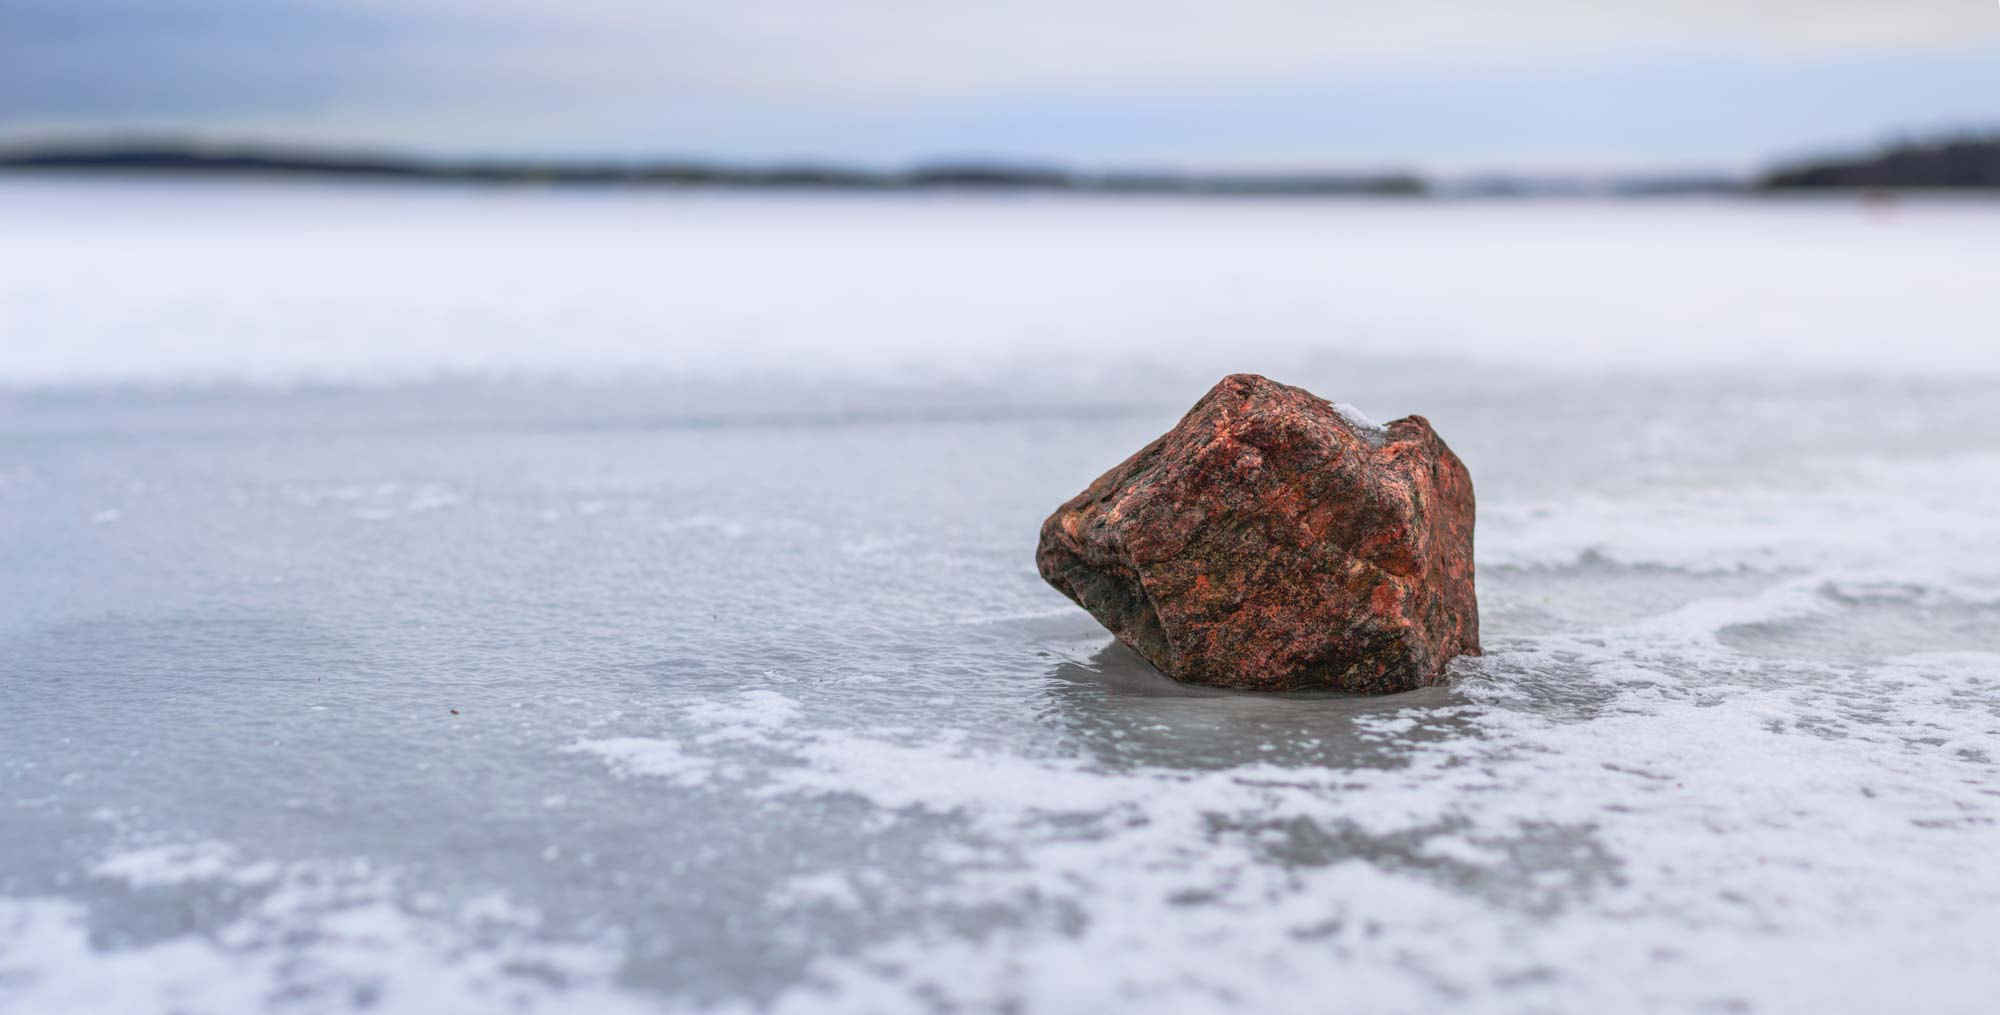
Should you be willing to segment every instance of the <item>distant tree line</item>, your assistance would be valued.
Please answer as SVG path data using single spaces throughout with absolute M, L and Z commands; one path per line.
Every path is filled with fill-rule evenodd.
M 948 163 L 885 171 L 816 164 L 761 166 L 723 165 L 692 161 L 608 162 L 481 160 L 451 161 L 278 149 L 212 149 L 186 145 L 43 147 L 0 152 L 0 170 L 228 173 L 504 184 L 592 184 L 879 190 L 963 189 L 1255 195 L 1369 194 L 1374 195 L 1413 195 L 1425 193 L 1426 183 L 1414 174 L 1226 174 L 1121 172 L 1083 173 L 1056 168 L 988 163 Z
M 1816 159 L 1779 167 L 1764 176 L 1759 184 L 1765 189 L 1840 188 L 2000 188 L 2000 133 L 1896 144 L 1866 156 Z
M 264 175 L 516 185 L 617 185 L 678 187 L 807 188 L 866 191 L 965 190 L 1224 195 L 1642 196 L 1831 188 L 2000 188 L 2000 132 L 1897 144 L 1867 155 L 1811 159 L 1780 166 L 1756 178 L 1687 174 L 1609 178 L 1501 176 L 1435 181 L 1405 171 L 1367 174 L 1326 173 L 1083 172 L 1045 166 L 970 161 L 881 170 L 825 164 L 733 165 L 691 160 L 616 161 L 446 160 L 275 147 L 217 147 L 178 142 L 67 144 L 0 148 L 0 170 L 82 172 L 259 174 Z

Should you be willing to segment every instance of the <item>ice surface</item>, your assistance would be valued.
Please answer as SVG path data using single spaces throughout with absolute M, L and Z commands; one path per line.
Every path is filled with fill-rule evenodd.
M 817 198 L 467 188 L 452 193 L 384 187 L 125 185 L 8 180 L 0 188 L 0 301 L 10 326 L 0 333 L 0 384 L 71 380 L 408 379 L 462 371 L 623 377 L 633 370 L 919 370 L 953 376 L 1014 366 L 1171 364 L 1215 378 L 1236 369 L 1277 374 L 1302 352 L 1587 370 L 1638 365 L 1891 367 L 1899 373 L 2000 369 L 1989 313 L 2000 203 L 1907 201 L 1895 211 L 1805 201 L 1505 202 L 1079 200 L 1059 197 Z M 1368 390 L 1337 383 L 1317 394 L 1389 409 Z
M 0 1012 L 944 1011 L 1984 1011 L 2000 980 L 2000 515 L 2000 422 L 1991 354 L 1993 209 L 1918 205 L 1887 221 L 1838 204 L 1613 206 L 841 200 L 6 185 L 0 249 L 0 827 Z M 1430 417 L 1477 483 L 1484 656 L 1455 665 L 1452 686 L 1387 698 L 1234 695 L 1172 684 L 1122 649 L 1033 572 L 1033 536 L 1047 510 L 1162 430 L 1228 369 L 1259 369 L 1322 394 Z M 1758 356 L 1817 367 L 1740 369 Z

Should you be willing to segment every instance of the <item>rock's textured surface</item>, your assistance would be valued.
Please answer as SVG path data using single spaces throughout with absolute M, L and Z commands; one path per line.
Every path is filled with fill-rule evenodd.
M 1438 682 L 1451 656 L 1479 652 L 1473 560 L 1474 495 L 1465 467 L 1421 416 L 1409 416 L 1380 428 L 1309 393 L 1256 375 L 1238 374 L 1223 379 L 1169 432 L 1099 478 L 1047 519 L 1036 558 L 1041 575 L 1162 671 L 1182 681 L 1254 690 L 1321 689 L 1391 693 Z

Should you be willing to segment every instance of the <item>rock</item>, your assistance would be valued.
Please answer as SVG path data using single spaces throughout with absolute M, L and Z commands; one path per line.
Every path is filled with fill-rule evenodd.
M 1480 653 L 1473 559 L 1474 497 L 1468 471 L 1423 418 L 1415 415 L 1378 427 L 1356 411 L 1260 376 L 1239 373 L 1221 380 L 1170 431 L 1109 471 L 1052 514 L 1042 527 L 1036 562 L 1041 575 L 1167 675 L 1185 682 L 1252 690 L 1331 689 L 1382 694 L 1438 683 L 1453 655 Z

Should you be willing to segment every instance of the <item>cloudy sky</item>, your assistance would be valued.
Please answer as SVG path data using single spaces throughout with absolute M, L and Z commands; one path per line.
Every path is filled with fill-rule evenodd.
M 394 148 L 443 154 L 670 155 L 752 160 L 819 158 L 880 164 L 970 156 L 1129 166 L 1412 167 L 1433 170 L 1751 167 L 1773 157 L 1872 142 L 1898 132 L 2000 124 L 2000 3 L 1995 0 L 1321 0 L 1016 0 L 1012 2 L 745 0 L 0 0 L 0 141 L 137 131 Z

